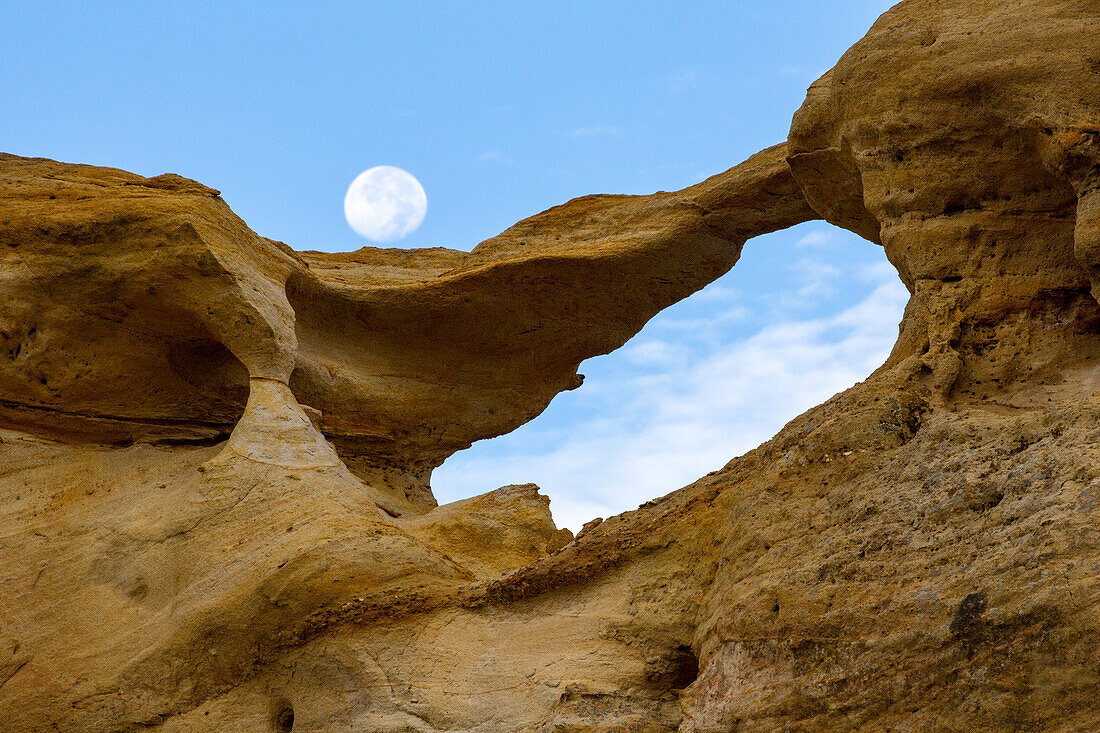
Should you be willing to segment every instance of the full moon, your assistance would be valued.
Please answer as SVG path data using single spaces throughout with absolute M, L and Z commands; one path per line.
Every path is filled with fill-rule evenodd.
M 426 193 L 418 180 L 403 169 L 391 166 L 375 166 L 361 173 L 352 182 L 347 191 L 344 202 L 345 217 L 351 228 L 364 238 L 378 242 L 390 242 L 402 239 L 417 229 L 424 219 L 427 208 Z

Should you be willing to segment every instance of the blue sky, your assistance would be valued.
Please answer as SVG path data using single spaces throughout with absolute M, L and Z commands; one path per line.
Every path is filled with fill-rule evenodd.
M 783 139 L 807 86 L 864 33 L 889 2 L 666 2 L 60 3 L 7 1 L 0 8 L 0 149 L 11 153 L 120 167 L 146 175 L 176 172 L 215 187 L 255 231 L 300 249 L 349 250 L 366 244 L 345 224 L 343 193 L 356 174 L 375 165 L 397 165 L 415 174 L 428 193 L 428 218 L 402 245 L 467 248 L 536 212 L 587 192 L 644 193 L 687 186 Z M 521 480 L 539 483 L 551 496 L 558 521 L 572 527 L 595 515 L 606 516 L 678 487 L 766 438 L 792 416 L 869 373 L 892 344 L 905 295 L 878 248 L 819 222 L 752 241 L 734 272 L 654 321 L 621 352 L 585 363 L 585 387 L 558 397 L 543 416 L 510 436 L 482 443 L 448 461 L 434 481 L 441 502 Z

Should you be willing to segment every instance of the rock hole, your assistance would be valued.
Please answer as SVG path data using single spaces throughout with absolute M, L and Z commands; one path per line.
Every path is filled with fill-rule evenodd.
M 689 645 L 680 645 L 675 649 L 673 657 L 674 665 L 670 681 L 672 689 L 685 689 L 697 679 L 699 672 L 699 665 L 697 657 Z
M 170 343 L 167 352 L 168 364 L 172 374 L 183 382 L 190 393 L 186 399 L 201 399 L 213 413 L 210 417 L 211 421 L 227 424 L 231 428 L 240 418 L 243 413 L 249 392 L 249 378 L 247 369 L 227 347 L 212 338 L 185 338 Z
M 148 594 L 148 584 L 142 579 L 138 579 L 134 586 L 131 589 L 128 594 L 130 598 L 137 602 L 144 601 Z
M 967 595 L 960 603 L 948 629 L 955 635 L 964 636 L 972 632 L 978 621 L 988 606 L 988 596 L 983 592 L 975 592 Z
M 148 441 L 150 445 L 163 446 L 189 446 L 194 447 L 211 446 L 219 444 L 228 439 L 231 433 L 229 430 L 223 430 L 204 436 L 184 436 L 160 438 L 156 438 Z
M 992 490 L 980 494 L 976 499 L 974 508 L 978 511 L 987 511 L 996 507 L 1003 501 L 1004 495 L 1003 491 L 997 490 Z
M 295 715 L 292 705 L 286 701 L 280 701 L 275 707 L 272 720 L 274 733 L 292 733 L 294 726 Z

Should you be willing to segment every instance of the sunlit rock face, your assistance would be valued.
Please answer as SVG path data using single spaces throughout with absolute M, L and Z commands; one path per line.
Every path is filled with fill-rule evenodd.
M 300 253 L 250 232 L 211 189 L 172 175 L 149 179 L 113 170 L 4 156 L 0 161 L 3 283 L 7 296 L 0 306 L 3 346 L 10 358 L 0 363 L 3 422 L 35 434 L 85 443 L 211 443 L 255 427 L 256 420 L 237 423 L 257 385 L 283 383 L 314 416 L 318 427 L 353 471 L 391 470 L 417 477 L 407 489 L 389 491 L 395 503 L 423 509 L 433 504 L 423 477 L 454 451 L 515 428 L 541 412 L 556 393 L 581 384 L 575 369 L 583 359 L 618 348 L 653 315 L 729 270 L 746 238 L 808 219 L 814 215 L 796 193 L 780 146 L 704 183 L 673 195 L 586 197 L 528 219 L 469 253 L 437 248 L 425 250 L 366 249 L 346 254 Z
M 1094 2 L 1012 4 L 981 2 L 968 5 L 928 1 L 904 3 L 884 15 L 858 44 L 810 88 L 806 101 L 795 116 L 790 136 L 790 166 L 814 208 L 829 220 L 881 243 L 913 296 L 895 360 L 919 352 L 937 390 L 981 393 L 1000 382 L 1059 362 L 1089 347 L 1080 327 L 1094 315 L 1089 289 L 1098 283 L 1090 201 L 1097 186 L 1097 108 L 1100 89 L 1100 14 Z M 1050 326 L 1035 330 L 1038 320 Z
M 467 253 L 443 249 L 302 253 L 252 233 L 208 187 L 171 175 L 147 178 L 115 170 L 0 156 L 0 655 L 0 729 L 15 731 L 386 731 L 1089 730 L 1100 727 L 1097 687 L 1100 453 L 1100 238 L 1100 16 L 1094 2 L 972 3 L 914 0 L 895 6 L 810 91 L 787 141 L 701 184 L 672 194 L 583 197 L 524 221 Z M 821 217 L 881 244 L 912 294 L 893 354 L 870 378 L 793 421 L 771 441 L 694 484 L 572 536 L 556 527 L 536 486 L 513 486 L 437 508 L 427 478 L 448 454 L 533 419 L 559 391 L 579 386 L 579 361 L 619 347 L 656 313 L 729 270 L 749 237 Z

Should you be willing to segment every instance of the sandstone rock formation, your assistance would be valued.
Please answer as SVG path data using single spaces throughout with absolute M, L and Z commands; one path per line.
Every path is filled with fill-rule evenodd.
M 302 253 L 252 233 L 210 189 L 186 179 L 0 156 L 0 729 L 15 731 L 417 731 L 1092 730 L 1099 727 L 1100 511 L 1100 166 L 1100 8 L 1094 0 L 907 0 L 889 11 L 810 91 L 787 141 L 706 182 L 673 194 L 583 197 L 524 221 L 467 253 L 441 249 Z M 509 487 L 437 508 L 427 479 L 450 453 L 533 419 L 559 391 L 579 386 L 578 363 L 622 345 L 653 315 L 729 270 L 749 237 L 820 217 L 882 245 L 912 294 L 891 358 L 865 381 L 793 421 L 771 441 L 694 484 L 570 537 L 557 529 L 535 486 Z

